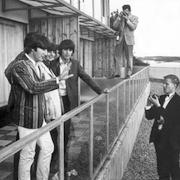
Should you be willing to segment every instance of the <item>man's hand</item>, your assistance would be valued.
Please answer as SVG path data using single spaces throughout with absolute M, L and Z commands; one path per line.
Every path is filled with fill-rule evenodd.
M 151 103 L 157 107 L 158 107 L 162 106 L 160 105 L 158 97 L 155 95 L 154 96 L 150 95 L 148 99 Z
M 69 71 L 71 67 L 72 63 L 71 62 L 67 65 L 68 66 L 64 68 L 59 77 L 59 80 L 65 80 L 70 78 L 75 75 L 71 74 L 69 74 Z
M 123 17 L 127 22 L 129 19 L 128 14 L 126 12 L 122 11 L 120 13 L 120 17 Z
M 102 92 L 106 94 L 110 92 L 108 88 L 106 88 L 103 90 L 104 91 Z
M 74 74 L 64 74 L 59 76 L 59 81 L 64 80 L 66 80 L 74 76 Z
M 123 18 L 127 21 L 129 20 L 129 18 L 127 14 L 126 14 L 122 16 L 124 17 Z

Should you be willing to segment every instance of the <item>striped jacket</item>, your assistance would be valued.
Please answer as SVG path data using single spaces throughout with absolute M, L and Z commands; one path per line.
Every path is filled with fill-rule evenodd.
M 34 128 L 38 128 L 42 126 L 43 119 L 45 118 L 45 102 L 44 93 L 51 91 L 58 88 L 58 86 L 55 78 L 50 80 L 44 81 L 41 80 L 38 76 L 35 68 L 31 61 L 24 55 L 23 55 L 21 60 L 17 61 L 13 66 L 13 68 L 11 68 L 11 74 L 7 73 L 6 76 L 8 79 L 11 85 L 11 89 L 13 94 L 14 100 L 13 102 L 14 104 L 12 112 L 13 114 L 13 121 L 19 126 L 34 129 Z M 10 78 L 8 76 L 9 74 Z

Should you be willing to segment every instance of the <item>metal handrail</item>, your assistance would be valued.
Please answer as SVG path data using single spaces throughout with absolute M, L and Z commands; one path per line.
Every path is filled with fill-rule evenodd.
M 94 98 L 88 102 L 83 104 L 71 111 L 65 114 L 59 118 L 58 118 L 55 120 L 40 128 L 36 131 L 31 134 L 26 136 L 15 142 L 9 145 L 1 150 L 0 151 L 0 162 L 1 162 L 6 159 L 20 150 L 26 145 L 31 142 L 35 139 L 37 139 L 42 135 L 47 132 L 50 131 L 60 125 L 64 122 L 76 115 L 80 113 L 80 112 L 84 110 L 88 107 L 92 105 L 92 104 L 96 102 L 100 99 L 106 95 L 104 94 L 102 94 Z
M 58 118 L 55 120 L 40 128 L 36 131 L 29 135 L 9 145 L 1 150 L 0 151 L 0 162 L 4 161 L 6 159 L 22 149 L 22 148 L 36 139 L 37 139 L 45 133 L 59 126 L 61 134 L 59 138 L 61 148 L 60 149 L 60 170 L 59 168 L 60 176 L 61 180 L 65 179 L 64 178 L 64 165 L 63 167 L 64 161 L 64 150 L 62 145 L 64 144 L 64 139 L 63 135 L 64 129 L 63 130 L 64 124 L 64 122 L 70 119 L 89 107 L 91 108 L 90 123 L 90 158 L 89 156 L 90 164 L 90 171 L 89 169 L 91 179 L 94 179 L 98 171 L 105 161 L 105 160 L 108 155 L 109 151 L 111 151 L 114 144 L 123 128 L 123 126 L 119 127 L 119 124 L 117 127 L 117 135 L 111 143 L 111 145 L 109 141 L 109 122 L 109 98 L 111 94 L 113 91 L 117 91 L 116 93 L 117 97 L 119 97 L 118 93 L 120 92 L 120 88 L 124 88 L 124 95 L 125 101 L 124 99 L 125 104 L 123 105 L 126 105 L 126 100 L 128 103 L 128 110 L 126 110 L 124 106 L 124 111 L 123 109 L 124 125 L 128 116 L 129 115 L 133 108 L 145 86 L 148 82 L 149 77 L 148 73 L 149 67 L 146 67 L 141 70 L 132 76 L 132 77 L 121 82 L 112 87 L 109 94 L 102 94 L 97 96 L 91 100 L 86 103 L 83 104 L 71 111 Z M 106 122 L 107 128 L 107 141 L 106 139 L 107 145 L 107 152 L 102 161 L 95 171 L 93 171 L 93 151 L 93 137 L 93 105 L 105 97 L 106 97 L 106 101 L 107 105 L 106 107 L 107 113 L 106 117 L 107 123 Z M 131 81 L 132 82 L 133 89 L 132 87 L 133 92 L 132 99 L 130 97 Z M 126 84 L 129 88 L 128 93 L 128 98 L 126 99 L 126 91 L 125 86 Z M 116 104 L 118 104 L 118 100 L 116 97 Z M 116 106 L 119 107 L 119 105 Z

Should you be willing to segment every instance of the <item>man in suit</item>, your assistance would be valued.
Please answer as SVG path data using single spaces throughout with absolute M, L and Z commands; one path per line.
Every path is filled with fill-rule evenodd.
M 43 56 L 47 54 L 47 46 L 43 43 L 42 36 L 37 34 L 32 37 L 29 37 L 27 45 L 24 51 L 21 55 L 21 60 L 17 59 L 14 63 L 10 63 L 5 72 L 6 76 L 10 82 L 14 100 L 13 101 L 14 106 L 12 110 L 14 123 L 17 125 L 20 139 L 29 134 L 32 133 L 42 126 L 46 125 L 45 119 L 45 102 L 44 93 L 51 91 L 55 89 L 59 88 L 59 80 L 69 78 L 69 75 L 64 75 L 64 74 L 60 77 L 53 78 L 43 82 L 40 76 L 40 71 L 38 66 L 38 62 L 43 60 Z M 54 149 L 53 143 L 49 132 L 47 132 L 38 139 L 27 145 L 21 150 L 20 155 L 18 173 L 18 180 L 30 180 L 30 169 L 32 164 L 34 160 L 36 143 L 40 148 L 39 156 L 37 164 L 36 176 L 37 180 L 43 179 L 44 180 L 48 180 L 49 174 L 49 168 L 51 159 L 51 155 Z
M 155 147 L 157 159 L 157 169 L 159 177 L 159 180 L 180 180 L 180 96 L 176 92 L 179 82 L 179 80 L 177 76 L 171 74 L 164 77 L 163 89 L 165 94 L 159 97 L 159 99 L 157 95 L 150 95 L 149 100 L 151 104 L 149 107 L 146 107 L 145 114 L 147 119 L 152 120 L 150 119 L 155 119 L 151 132 L 150 138 L 150 142 L 153 142 Z
M 98 94 L 100 94 L 104 92 L 107 92 L 107 90 L 102 90 L 99 86 L 83 69 L 78 61 L 72 58 L 75 48 L 75 46 L 72 40 L 68 39 L 66 39 L 61 42 L 59 46 L 59 51 L 60 57 L 50 62 L 50 67 L 56 76 L 62 75 L 61 74 L 66 66 L 70 65 L 70 69 L 68 73 L 73 74 L 73 77 L 64 81 L 60 81 L 60 93 L 63 101 L 64 109 L 64 113 L 66 113 L 71 110 L 78 106 L 79 99 L 78 94 L 78 87 L 79 87 L 78 83 L 78 79 L 79 77 L 84 81 Z M 65 132 L 64 137 L 65 137 L 64 141 L 64 145 L 65 153 L 67 153 L 67 146 L 69 138 L 70 130 L 71 120 L 69 120 L 65 122 L 64 131 Z M 65 160 L 65 167 L 67 166 L 67 162 Z
M 115 62 L 115 76 L 119 76 L 120 74 L 120 68 L 124 66 L 125 67 L 127 67 L 127 76 L 129 76 L 132 74 L 133 66 L 133 47 L 135 43 L 134 36 L 134 32 L 137 26 L 138 22 L 138 17 L 135 16 L 131 14 L 131 9 L 130 5 L 123 5 L 122 8 L 123 12 L 122 10 L 119 15 L 116 15 L 116 18 L 113 24 L 113 29 L 115 29 L 118 33 L 118 39 L 117 44 L 115 48 L 114 60 Z

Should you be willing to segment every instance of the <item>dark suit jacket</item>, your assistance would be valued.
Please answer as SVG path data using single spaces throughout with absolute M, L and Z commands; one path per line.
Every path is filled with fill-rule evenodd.
M 146 118 L 150 120 L 151 119 L 155 119 L 152 129 L 150 137 L 150 142 L 167 144 L 167 143 L 171 145 L 173 149 L 180 149 L 180 96 L 175 93 L 175 94 L 170 101 L 165 109 L 162 107 L 165 100 L 165 95 L 160 96 L 159 100 L 161 105 L 161 107 L 158 107 L 152 106 L 151 109 L 145 111 Z M 158 130 L 158 125 L 159 125 L 157 121 L 160 117 L 161 115 L 164 119 L 165 121 L 162 130 Z
M 73 74 L 74 76 L 66 80 L 66 84 L 67 94 L 70 101 L 70 108 L 72 109 L 78 106 L 78 98 L 79 100 L 78 93 L 78 79 L 79 77 L 91 87 L 96 93 L 101 94 L 102 92 L 102 90 L 94 80 L 84 71 L 79 62 L 79 61 L 72 59 L 70 60 L 72 64 L 70 69 L 69 74 Z M 55 75 L 58 76 L 60 75 L 60 65 L 59 58 L 52 61 L 51 60 L 50 67 Z
M 13 64 L 10 64 L 11 68 L 7 66 L 7 69 L 11 69 L 11 71 L 6 70 L 6 76 L 8 79 L 11 85 L 11 89 L 13 94 L 13 102 L 11 101 L 13 104 L 13 119 L 16 124 L 27 128 L 38 128 L 42 126 L 43 119 L 45 118 L 45 102 L 44 93 L 58 88 L 58 86 L 55 78 L 51 80 L 45 81 L 41 81 L 41 80 L 38 76 L 34 66 L 30 60 L 24 55 L 22 55 L 21 60 L 19 60 L 12 65 Z

